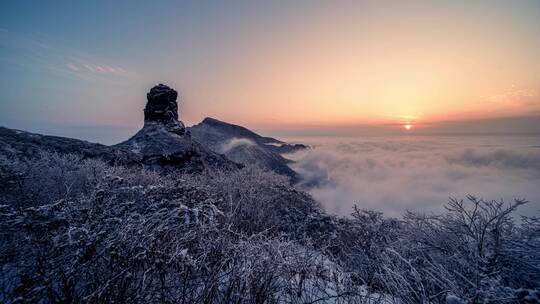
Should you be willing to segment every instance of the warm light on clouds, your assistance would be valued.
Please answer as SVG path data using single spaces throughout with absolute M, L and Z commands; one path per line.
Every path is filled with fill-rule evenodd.
M 537 90 L 533 89 L 521 88 L 513 88 L 507 91 L 488 96 L 482 96 L 483 99 L 496 105 L 501 106 L 519 107 L 540 106 L 540 96 Z

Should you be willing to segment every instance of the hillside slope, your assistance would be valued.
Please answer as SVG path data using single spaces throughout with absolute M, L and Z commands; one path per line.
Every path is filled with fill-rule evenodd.
M 308 147 L 300 144 L 292 145 L 270 137 L 264 137 L 244 127 L 228 123 L 212 118 L 206 118 L 200 123 L 188 128 L 193 138 L 200 142 L 214 151 L 225 155 L 230 159 L 236 162 L 247 165 L 256 165 L 283 175 L 287 175 L 294 180 L 297 179 L 297 175 L 288 165 L 291 161 L 282 156 L 283 153 L 291 153 Z

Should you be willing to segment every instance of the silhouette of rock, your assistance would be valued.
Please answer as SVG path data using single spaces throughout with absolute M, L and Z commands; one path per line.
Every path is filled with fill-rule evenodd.
M 178 118 L 177 91 L 163 84 L 159 84 L 151 89 L 147 96 L 147 102 L 144 112 L 145 120 L 143 128 L 130 139 L 115 146 L 119 148 L 128 150 L 142 157 L 142 161 L 145 167 L 157 170 L 189 172 L 187 173 L 200 172 L 209 169 L 234 170 L 240 166 L 222 155 L 206 148 L 191 138 L 184 125 Z
M 182 122 L 178 120 L 178 108 L 177 99 L 178 93 L 174 89 L 162 84 L 153 87 L 147 94 L 147 103 L 144 112 L 145 125 L 151 123 L 157 122 L 166 126 L 169 131 L 179 134 L 184 134 L 185 128 Z
M 145 121 L 173 121 L 178 120 L 177 92 L 173 89 L 163 84 L 159 84 L 151 89 L 147 94 L 147 102 L 146 106 L 144 110 L 145 117 Z

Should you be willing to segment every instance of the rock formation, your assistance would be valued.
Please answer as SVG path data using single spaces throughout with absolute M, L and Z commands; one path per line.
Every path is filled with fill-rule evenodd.
M 214 152 L 193 140 L 178 117 L 177 91 L 163 84 L 159 84 L 151 89 L 147 96 L 147 102 L 144 112 L 145 119 L 143 128 L 130 139 L 115 146 L 142 156 L 142 161 L 145 167 L 161 171 L 201 172 L 207 169 L 219 169 L 232 170 L 240 166 L 222 155 Z
M 290 177 L 295 181 L 296 173 L 287 165 L 291 162 L 280 154 L 294 152 L 307 147 L 303 145 L 291 145 L 270 137 L 263 137 L 243 127 L 227 123 L 211 118 L 206 118 L 200 123 L 188 129 L 179 119 L 177 98 L 178 94 L 175 90 L 160 83 L 147 93 L 147 101 L 144 111 L 144 126 L 130 139 L 114 146 L 107 146 L 75 139 L 29 133 L 0 127 L 0 157 L 28 158 L 36 156 L 42 150 L 66 154 L 78 154 L 86 158 L 97 158 L 116 165 L 134 165 L 162 172 L 183 172 L 190 173 L 201 172 L 209 169 L 232 170 L 238 169 L 242 164 L 259 166 Z
M 155 123 L 159 123 L 167 127 L 170 133 L 171 132 L 181 135 L 185 133 L 185 128 L 182 122 L 178 120 L 178 116 L 177 91 L 163 84 L 159 84 L 151 89 L 147 94 L 147 103 L 144 112 L 144 121 L 145 125 Z
M 108 146 L 75 139 L 53 136 L 48 136 L 0 127 L 0 158 L 13 159 L 31 158 L 38 156 L 40 151 L 46 151 L 64 154 L 76 154 L 88 158 L 100 159 L 114 165 L 138 166 L 162 172 L 179 172 L 192 173 L 201 172 L 208 169 L 234 170 L 242 167 L 222 155 L 211 151 L 192 139 L 183 124 L 178 118 L 177 92 L 165 85 L 161 84 L 151 89 L 147 96 L 147 102 L 144 112 L 144 127 L 129 140 L 113 146 Z

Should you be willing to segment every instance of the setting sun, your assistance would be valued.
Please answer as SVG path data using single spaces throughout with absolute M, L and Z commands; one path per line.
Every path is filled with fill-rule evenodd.
M 405 124 L 404 127 L 406 130 L 410 130 L 412 127 L 412 125 L 410 124 Z

